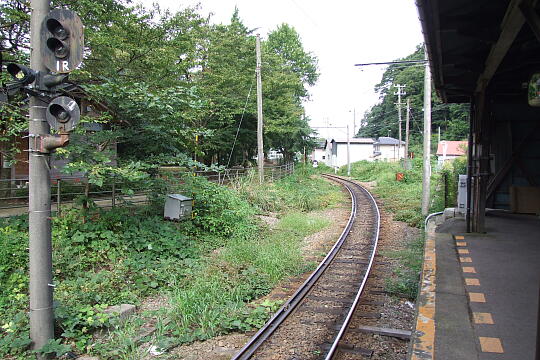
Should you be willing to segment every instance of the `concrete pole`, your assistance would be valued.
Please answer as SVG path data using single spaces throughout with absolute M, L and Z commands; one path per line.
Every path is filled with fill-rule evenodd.
M 49 170 L 49 156 L 38 151 L 35 141 L 37 136 L 49 134 L 50 130 L 45 118 L 47 104 L 36 97 L 30 97 L 29 122 L 29 264 L 30 283 L 29 287 L 30 299 L 30 334 L 33 349 L 39 349 L 54 337 L 53 287 L 52 276 L 51 212 L 51 186 Z M 41 49 L 40 30 L 42 22 L 50 9 L 49 0 L 31 0 L 31 9 L 31 69 L 38 71 L 46 71 L 41 58 Z M 46 358 L 38 355 L 38 359 Z
M 399 96 L 398 97 L 398 104 L 397 102 L 398 108 L 398 137 L 399 143 L 397 154 L 397 161 L 401 160 L 400 159 L 400 151 L 402 139 L 402 121 L 401 104 L 402 106 L 401 99 L 401 95 L 403 95 L 402 91 L 401 90 L 406 86 L 404 85 L 397 84 L 396 86 L 398 89 L 397 93 L 394 94 Z
M 355 137 L 357 133 L 356 130 L 356 121 L 355 108 L 353 108 L 353 137 Z
M 349 129 L 349 125 L 347 125 L 347 176 L 351 177 L 350 176 L 351 171 L 350 156 L 350 144 Z
M 258 155 L 258 164 L 259 180 L 262 185 L 264 178 L 264 163 L 263 140 L 263 114 L 262 91 L 261 68 L 261 57 L 260 40 L 260 36 L 261 35 L 257 34 L 256 39 L 256 53 L 257 61 L 256 65 L 257 85 L 257 120 L 258 118 L 257 127 L 257 133 Z
M 407 98 L 406 122 L 405 137 L 405 142 L 404 161 L 405 169 L 409 170 L 409 134 L 410 114 L 410 98 Z
M 429 209 L 430 191 L 430 177 L 431 173 L 430 160 L 431 134 L 431 77 L 429 63 L 430 62 L 426 61 L 425 69 L 424 88 L 424 129 L 423 136 L 424 134 L 423 151 L 423 181 L 422 212 L 424 216 L 428 214 Z M 427 60 L 427 51 L 425 54 L 425 59 Z

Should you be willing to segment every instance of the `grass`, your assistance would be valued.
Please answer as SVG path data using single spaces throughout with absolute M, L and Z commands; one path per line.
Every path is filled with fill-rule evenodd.
M 343 198 L 339 187 L 318 178 L 314 169 L 299 167 L 294 175 L 275 182 L 261 185 L 243 180 L 231 189 L 212 184 L 201 178 L 191 177 L 177 184 L 178 191 L 195 198 L 195 218 L 181 223 L 166 222 L 160 217 L 161 207 L 133 209 L 120 207 L 110 211 L 91 209 L 83 213 L 74 209 L 53 220 L 53 236 L 55 283 L 55 299 L 60 305 L 56 310 L 58 339 L 48 347 L 58 353 L 69 351 L 97 355 L 103 359 L 130 359 L 139 357 L 138 344 L 134 341 L 142 324 L 148 321 L 161 323 L 153 341 L 164 347 L 205 339 L 232 331 L 248 331 L 260 326 L 280 304 L 266 301 L 262 303 L 256 300 L 266 294 L 284 278 L 304 272 L 312 265 L 302 262 L 301 246 L 303 238 L 327 226 L 328 219 L 310 217 L 307 212 L 335 204 Z M 21 217 L 0 221 L 0 231 L 3 246 L 0 250 L 0 279 L 3 284 L 0 294 L 0 357 L 18 359 L 34 357 L 28 350 L 28 320 L 25 312 L 28 301 L 27 248 L 28 233 L 27 218 Z M 102 309 L 108 305 L 128 302 L 140 305 L 146 297 L 160 294 L 168 297 L 167 309 L 140 315 L 123 324 L 103 315 Z M 277 214 L 280 222 L 271 230 L 258 221 L 255 215 L 269 211 Z M 105 339 L 95 340 L 91 334 L 104 325 L 108 326 L 109 332 Z
M 375 162 L 362 161 L 352 164 L 351 177 L 357 180 L 367 182 L 375 182 L 374 192 L 383 203 L 385 210 L 390 211 L 393 215 L 394 220 L 406 222 L 410 226 L 423 228 L 424 217 L 421 212 L 422 186 L 422 158 L 412 159 L 412 169 L 404 170 L 399 163 Z M 398 259 L 398 266 L 394 269 L 393 274 L 386 282 L 386 290 L 391 293 L 411 299 L 415 299 L 418 291 L 418 284 L 423 262 L 424 237 L 423 236 L 408 243 L 403 250 L 389 253 L 386 256 Z M 445 205 L 442 178 L 443 173 L 452 181 L 449 191 L 450 198 L 455 197 L 457 178 L 459 173 L 463 173 L 465 161 L 461 159 L 447 166 L 443 170 L 433 172 L 431 182 L 431 199 L 429 213 L 443 210 Z M 403 181 L 397 181 L 396 173 L 403 173 Z M 347 169 L 341 168 L 340 174 L 345 175 Z
M 408 298 L 412 300 L 416 298 L 418 292 L 419 278 L 422 270 L 423 260 L 424 238 L 421 236 L 407 244 L 407 245 L 403 250 L 391 252 L 384 255 L 392 258 L 396 258 L 400 260 L 398 265 L 394 270 L 394 276 L 386 280 L 386 290 L 391 293 L 400 296 Z

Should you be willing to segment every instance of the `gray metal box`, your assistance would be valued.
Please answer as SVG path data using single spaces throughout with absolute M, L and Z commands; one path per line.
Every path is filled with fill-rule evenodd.
M 168 194 L 166 199 L 164 211 L 164 218 L 170 220 L 176 220 L 187 219 L 191 218 L 192 208 L 192 199 L 188 197 L 184 196 L 180 194 Z
M 457 212 L 462 213 L 460 214 L 465 214 L 467 209 L 467 175 L 459 175 L 458 189 L 457 200 Z

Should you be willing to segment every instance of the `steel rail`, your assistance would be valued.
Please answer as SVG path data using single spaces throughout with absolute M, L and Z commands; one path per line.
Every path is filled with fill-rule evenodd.
M 305 282 L 303 283 L 291 297 L 272 317 L 231 360 L 248 360 L 253 354 L 264 342 L 267 338 L 271 336 L 283 321 L 295 310 L 312 287 L 325 271 L 337 254 L 350 231 L 354 222 L 357 210 L 357 201 L 351 189 L 345 185 L 351 197 L 351 213 L 347 223 L 338 240 L 326 256 Z
M 376 230 L 373 239 L 373 247 L 368 266 L 359 289 L 357 293 L 354 301 L 331 347 L 324 360 L 329 360 L 333 358 L 340 342 L 347 329 L 351 319 L 354 313 L 362 295 L 369 275 L 372 268 L 377 248 L 380 229 L 380 212 L 375 200 L 369 191 L 359 184 L 352 183 L 371 199 L 371 204 L 376 212 Z
M 330 350 L 329 354 L 333 354 L 355 309 L 367 280 L 368 275 L 373 263 L 378 241 L 380 218 L 380 213 L 378 208 L 374 199 L 368 191 L 359 185 L 336 176 L 328 175 L 322 175 L 328 178 L 340 180 L 343 185 L 348 191 L 351 197 L 351 213 L 348 221 L 338 240 L 316 269 L 291 297 L 231 360 L 240 360 L 249 359 L 257 350 L 275 331 L 279 326 L 300 304 L 303 299 L 325 271 L 337 254 L 348 235 L 354 223 L 356 216 L 358 206 L 356 197 L 352 190 L 352 186 L 357 187 L 371 199 L 371 205 L 376 211 L 377 217 L 376 230 L 372 252 L 366 272 L 359 291 L 345 320 L 345 324 L 338 334 Z

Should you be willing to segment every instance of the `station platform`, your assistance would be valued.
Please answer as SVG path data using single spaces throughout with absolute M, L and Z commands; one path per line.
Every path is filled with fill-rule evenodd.
M 410 358 L 414 360 L 438 359 L 449 360 L 536 360 L 536 356 L 540 278 L 540 216 L 518 215 L 503 211 L 491 211 L 486 214 L 486 234 L 467 234 L 464 218 L 453 218 L 443 221 L 442 216 L 434 217 L 427 229 L 424 265 L 418 305 L 417 325 L 411 344 Z

